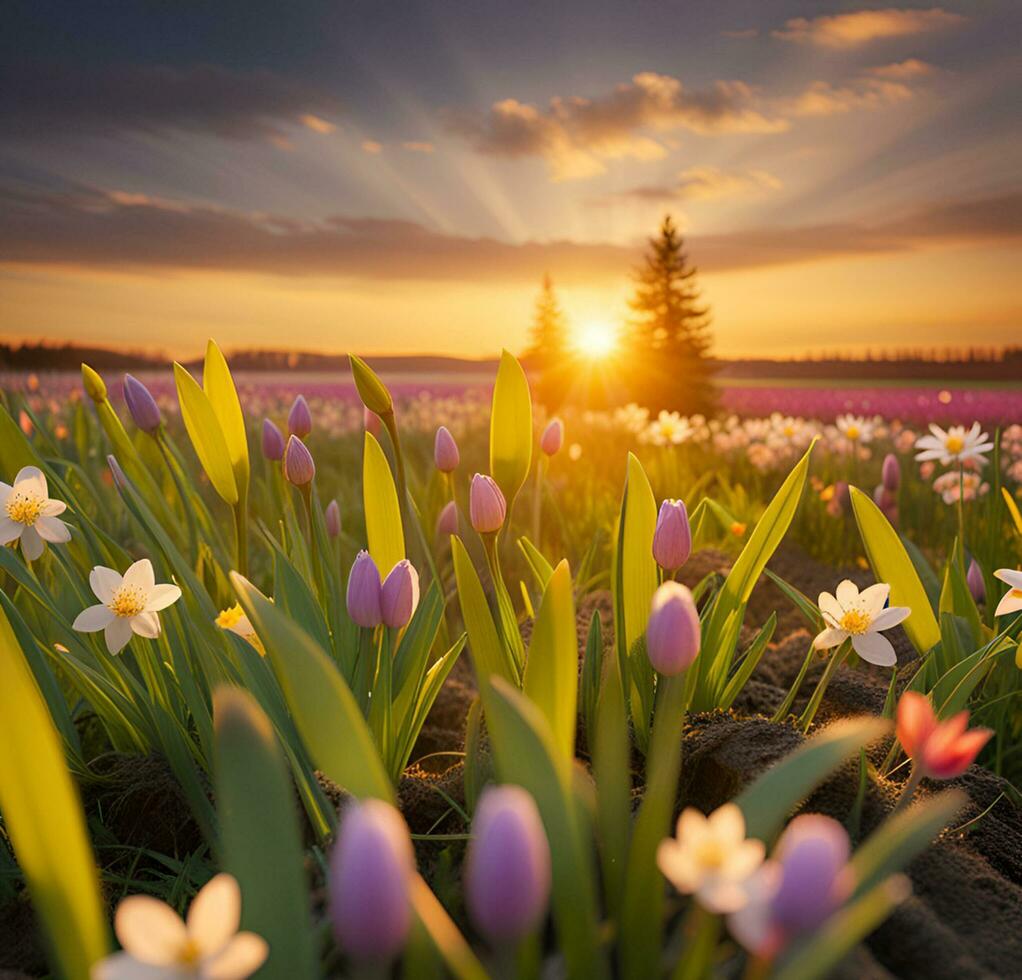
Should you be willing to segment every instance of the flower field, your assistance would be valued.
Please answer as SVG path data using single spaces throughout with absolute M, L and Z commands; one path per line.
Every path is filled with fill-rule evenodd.
M 6 376 L 0 413 L 0 839 L 0 971 L 73 978 L 555 977 L 1006 977 L 1017 973 L 1022 932 L 1019 783 L 1022 778 L 1022 394 L 1017 389 L 725 386 L 717 418 L 649 412 L 637 405 L 545 416 L 517 359 L 505 352 L 494 379 L 382 379 L 355 356 L 349 377 L 237 375 L 211 341 L 201 368 L 141 376 Z

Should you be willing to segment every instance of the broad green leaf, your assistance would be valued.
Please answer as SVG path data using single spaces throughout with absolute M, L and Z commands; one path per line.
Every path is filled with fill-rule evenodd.
M 218 345 L 211 338 L 207 345 L 203 377 L 203 388 L 220 426 L 230 457 L 239 496 L 244 497 L 248 488 L 250 466 L 245 421 L 236 389 L 229 367 Z
M 923 655 L 940 641 L 940 630 L 925 589 L 897 534 L 879 508 L 869 496 L 857 488 L 851 486 L 850 491 L 853 510 L 870 564 L 879 582 L 890 584 L 890 605 L 895 606 L 907 606 L 913 611 L 903 624 L 904 629 L 918 652 Z
M 393 411 L 393 405 L 392 398 L 387 388 L 365 361 L 353 354 L 349 354 L 349 360 L 354 380 L 360 397 L 365 407 L 381 417 Z
M 554 569 L 547 560 L 533 543 L 525 535 L 518 538 L 518 546 L 532 573 L 537 586 L 540 590 L 544 590 Z
M 5 482 L 12 482 L 15 475 L 23 466 L 33 466 L 40 467 L 42 462 L 34 448 L 11 415 L 6 406 L 0 405 L 0 458 L 3 462 L 3 472 L 0 476 Z
M 6 616 L 0 611 L 0 756 L 0 812 L 36 910 L 49 938 L 58 970 L 67 980 L 88 980 L 91 966 L 108 952 L 108 937 L 95 864 L 79 796 L 66 765 L 63 746 L 42 696 Z
M 385 454 L 375 437 L 367 431 L 365 435 L 363 461 L 363 500 L 369 551 L 384 579 L 392 568 L 405 557 L 405 549 L 401 511 L 393 476 Z
M 772 611 L 767 621 L 757 634 L 738 667 L 731 676 L 721 698 L 720 707 L 725 710 L 729 709 L 743 688 L 762 657 L 773 635 L 776 625 L 776 613 Z
M 411 904 L 420 923 L 434 948 L 443 960 L 454 980 L 488 980 L 489 975 L 426 882 L 420 875 L 416 874 L 412 879 L 411 890 Z
M 766 575 L 785 595 L 796 607 L 806 620 L 812 630 L 819 633 L 824 627 L 823 618 L 816 604 L 801 591 L 767 568 L 764 571 Z
M 542 711 L 550 726 L 556 748 L 569 759 L 574 758 L 578 680 L 578 655 L 574 600 L 569 566 L 566 560 L 561 560 L 548 581 L 534 626 L 524 676 L 523 691 Z
M 864 716 L 836 721 L 808 740 L 799 748 L 773 765 L 741 793 L 735 800 L 745 815 L 748 836 L 758 838 L 769 843 L 780 829 L 787 817 L 815 787 L 846 760 L 890 730 L 890 723 L 882 719 Z
M 236 505 L 239 499 L 239 492 L 229 450 L 219 421 L 206 394 L 184 367 L 175 362 L 174 372 L 182 418 L 196 454 L 216 492 L 230 506 Z
M 531 464 L 533 442 L 531 397 L 528 382 L 521 365 L 508 351 L 504 350 L 501 357 L 492 402 L 490 432 L 490 474 L 500 487 L 510 505 L 526 480 Z
M 595 733 L 596 712 L 604 669 L 602 624 L 598 610 L 594 611 L 590 619 L 585 648 L 582 668 L 579 680 L 579 698 L 587 739 L 592 739 Z
M 237 572 L 230 572 L 230 579 L 240 602 L 263 643 L 301 736 L 316 766 L 335 782 L 357 797 L 375 797 L 393 802 L 393 790 L 369 730 L 353 695 L 330 658 L 314 640 Z
M 312 933 L 309 895 L 304 873 L 303 852 L 291 777 L 270 722 L 250 694 L 240 688 L 225 686 L 214 691 L 215 767 L 218 813 L 220 820 L 223 869 L 237 878 L 242 894 L 241 927 L 263 937 L 269 945 L 269 957 L 258 976 L 283 980 L 318 977 L 318 958 Z

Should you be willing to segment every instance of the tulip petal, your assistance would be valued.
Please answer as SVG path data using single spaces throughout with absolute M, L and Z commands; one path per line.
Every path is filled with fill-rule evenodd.
M 936 726 L 936 719 L 928 697 L 916 691 L 906 691 L 899 700 L 896 713 L 896 736 L 903 749 L 909 757 L 914 758 L 918 753 L 920 748 Z

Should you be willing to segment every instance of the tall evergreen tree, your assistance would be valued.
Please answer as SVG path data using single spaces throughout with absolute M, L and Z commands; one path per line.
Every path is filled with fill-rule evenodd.
M 545 273 L 536 302 L 530 337 L 530 345 L 526 355 L 529 364 L 539 372 L 539 380 L 534 386 L 539 399 L 547 408 L 553 410 L 563 401 L 569 370 L 568 366 L 569 356 L 567 338 L 568 330 L 566 317 L 558 301 L 550 275 Z
M 716 405 L 716 391 L 713 382 L 714 366 L 709 356 L 712 342 L 709 330 L 709 309 L 700 303 L 701 294 L 696 282 L 697 269 L 689 263 L 682 237 L 669 214 L 661 224 L 658 235 L 650 240 L 642 264 L 635 272 L 635 292 L 630 304 L 634 314 L 632 328 L 637 376 L 633 384 L 635 398 L 654 410 L 666 408 L 687 414 L 712 412 Z

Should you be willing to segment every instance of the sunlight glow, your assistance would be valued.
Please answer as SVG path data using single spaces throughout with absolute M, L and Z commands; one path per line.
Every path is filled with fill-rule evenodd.
M 601 360 L 613 354 L 617 347 L 618 339 L 618 332 L 616 327 L 609 323 L 598 321 L 591 321 L 580 326 L 576 333 L 574 344 L 579 353 L 585 357 L 594 360 Z

